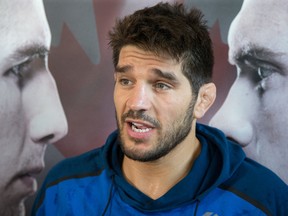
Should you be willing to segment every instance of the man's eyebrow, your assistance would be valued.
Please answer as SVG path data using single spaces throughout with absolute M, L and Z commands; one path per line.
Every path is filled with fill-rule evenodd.
M 129 65 L 124 65 L 126 66 L 116 66 L 115 68 L 115 72 L 119 73 L 123 73 L 131 71 L 133 67 Z
M 285 54 L 283 53 L 276 53 L 269 49 L 253 45 L 249 45 L 245 47 L 244 47 L 239 50 L 229 58 L 229 61 L 232 62 L 245 62 L 243 61 L 248 60 L 255 59 L 261 61 L 267 61 L 271 60 L 276 59 L 281 56 Z
M 49 53 L 49 51 L 47 47 L 42 45 L 34 44 L 30 45 L 25 45 L 21 47 L 20 47 L 13 52 L 9 57 L 9 59 L 12 59 L 16 61 L 19 59 L 33 57 L 37 56 L 42 58 L 48 55 Z
M 178 80 L 176 76 L 171 72 L 166 72 L 159 69 L 158 69 L 155 68 L 151 70 L 158 76 L 171 81 L 174 82 L 178 82 Z
M 176 76 L 171 72 L 165 72 L 159 69 L 156 68 L 152 68 L 154 69 L 149 70 L 158 76 L 171 81 L 176 83 L 177 81 L 178 83 L 178 80 Z M 116 66 L 115 71 L 117 73 L 125 73 L 131 71 L 132 71 L 133 67 L 129 65 L 125 65 L 127 66 Z

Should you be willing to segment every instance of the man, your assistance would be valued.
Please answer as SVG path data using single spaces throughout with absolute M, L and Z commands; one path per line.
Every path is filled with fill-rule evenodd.
M 275 174 L 258 164 L 246 158 L 241 147 L 229 141 L 220 130 L 195 123 L 200 119 L 214 102 L 216 93 L 215 85 L 211 81 L 213 62 L 213 53 L 208 31 L 201 12 L 196 9 L 187 12 L 181 4 L 170 5 L 166 3 L 160 3 L 155 6 L 143 9 L 117 22 L 110 34 L 110 44 L 113 50 L 113 60 L 115 68 L 114 100 L 116 111 L 118 130 L 112 133 L 104 146 L 74 158 L 67 159 L 55 166 L 46 179 L 34 204 L 33 215 L 178 215 L 285 215 L 288 210 L 288 187 Z
M 49 27 L 46 19 L 42 1 L 37 0 L 29 1 L 1 0 L 0 15 L 0 44 L 1 49 L 0 56 L 0 69 L 1 73 L 0 84 L 0 92 L 1 96 L 0 105 L 0 149 L 1 153 L 0 160 L 0 215 L 24 215 L 24 207 L 23 202 L 28 196 L 34 194 L 37 188 L 37 184 L 34 175 L 40 173 L 44 166 L 44 155 L 47 144 L 55 142 L 67 133 L 67 122 L 59 98 L 54 79 L 49 71 L 47 61 L 51 38 Z
M 210 124 L 223 130 L 226 135 L 239 143 L 243 147 L 248 157 L 252 158 L 268 167 L 278 174 L 288 184 L 288 148 L 287 141 L 288 137 L 287 128 L 288 117 L 287 113 L 288 103 L 288 40 L 287 18 L 288 2 L 284 0 L 276 0 L 278 1 L 245 0 L 241 9 L 231 25 L 228 36 L 229 50 L 229 61 L 237 67 L 237 78 L 234 83 L 225 102 L 218 112 L 211 121 Z

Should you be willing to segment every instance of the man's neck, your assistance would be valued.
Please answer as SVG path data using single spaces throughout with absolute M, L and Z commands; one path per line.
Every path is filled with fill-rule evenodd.
M 123 174 L 127 181 L 139 190 L 151 198 L 155 200 L 161 197 L 186 176 L 190 170 L 192 166 L 194 161 L 198 156 L 200 154 L 201 148 L 200 142 L 195 138 L 192 142 L 186 142 L 182 143 L 177 146 L 167 155 L 161 158 L 156 161 L 150 162 L 143 162 L 135 161 L 124 156 L 123 164 L 122 166 Z

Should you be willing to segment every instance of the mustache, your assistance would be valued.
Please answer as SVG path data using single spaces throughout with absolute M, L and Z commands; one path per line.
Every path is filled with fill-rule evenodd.
M 161 126 L 160 122 L 157 120 L 153 118 L 148 115 L 145 114 L 144 111 L 139 110 L 137 111 L 129 110 L 128 112 L 123 114 L 120 121 L 125 122 L 126 118 L 129 118 L 141 120 L 148 122 L 154 126 L 155 127 L 160 128 Z

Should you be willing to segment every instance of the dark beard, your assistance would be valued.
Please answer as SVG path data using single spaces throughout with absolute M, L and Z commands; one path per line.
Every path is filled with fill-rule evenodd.
M 125 144 L 123 142 L 122 135 L 122 131 L 117 120 L 118 127 L 119 131 L 119 138 L 121 145 L 120 145 L 123 152 L 130 159 L 142 162 L 148 162 L 157 160 L 162 157 L 166 155 L 170 152 L 187 137 L 191 130 L 193 118 L 193 110 L 195 103 L 192 99 L 189 106 L 185 112 L 171 124 L 169 128 L 160 136 L 157 142 L 157 148 L 143 154 L 139 154 L 139 152 L 133 151 L 129 149 L 125 148 Z M 159 125 L 158 129 L 161 130 L 161 126 L 158 121 L 151 118 L 143 113 L 143 111 L 130 111 L 124 115 L 121 119 L 123 123 L 126 117 L 141 119 L 149 122 L 155 125 Z M 142 142 L 141 140 L 133 139 L 136 144 Z

